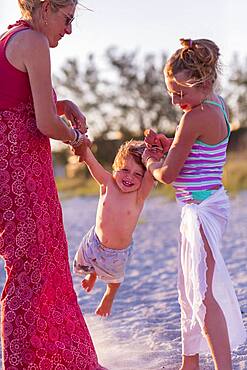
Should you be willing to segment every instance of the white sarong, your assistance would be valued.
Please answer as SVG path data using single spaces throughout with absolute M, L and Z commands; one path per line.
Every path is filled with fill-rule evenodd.
M 181 239 L 178 268 L 178 283 L 179 301 L 181 309 L 182 350 L 184 355 L 192 355 L 202 352 L 209 352 L 209 348 L 206 341 L 203 329 L 206 310 L 203 302 L 207 288 L 206 277 L 206 253 L 200 230 L 201 225 L 212 252 L 214 258 L 215 264 L 212 289 L 214 297 L 223 311 L 227 325 L 231 349 L 235 348 L 246 340 L 246 333 L 244 328 L 239 305 L 233 287 L 229 274 L 220 251 L 222 244 L 222 239 L 228 219 L 229 211 L 229 201 L 223 186 L 207 199 L 198 204 L 193 203 L 187 204 L 179 202 L 182 207 L 180 233 L 181 231 Z

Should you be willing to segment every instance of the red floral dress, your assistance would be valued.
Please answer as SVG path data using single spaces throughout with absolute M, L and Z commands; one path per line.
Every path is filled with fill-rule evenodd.
M 10 36 L 27 28 L 27 24 L 19 23 L 0 41 L 0 197 L 0 255 L 4 259 L 7 278 L 2 295 L 2 334 L 3 368 L 7 370 L 93 370 L 100 369 L 94 347 L 74 292 L 69 265 L 67 240 L 64 231 L 61 208 L 54 179 L 51 152 L 49 139 L 37 129 L 32 101 L 28 75 L 14 68 L 6 59 L 5 48 Z

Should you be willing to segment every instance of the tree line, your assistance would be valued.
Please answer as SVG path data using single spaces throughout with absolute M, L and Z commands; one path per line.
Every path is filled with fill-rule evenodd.
M 82 111 L 86 113 L 91 133 L 96 144 L 109 141 L 120 143 L 133 137 L 142 139 L 144 130 L 151 127 L 160 132 L 163 132 L 172 137 L 182 113 L 171 104 L 169 96 L 166 91 L 163 74 L 163 68 L 167 58 L 165 54 L 160 56 L 149 54 L 142 56 L 136 51 L 121 52 L 118 48 L 112 46 L 106 50 L 102 60 L 97 60 L 93 54 L 88 55 L 83 63 L 74 58 L 67 59 L 62 67 L 59 75 L 54 76 L 55 88 L 62 97 L 69 97 L 77 103 Z M 232 63 L 230 77 L 226 84 L 226 93 L 222 92 L 230 109 L 232 119 L 239 122 L 240 127 L 247 127 L 246 113 L 247 109 L 247 62 L 243 66 L 235 55 Z M 112 145 L 104 146 L 104 150 L 100 150 L 101 145 L 98 145 L 98 155 L 107 162 L 112 159 L 113 154 Z M 109 151 L 109 157 L 105 152 Z

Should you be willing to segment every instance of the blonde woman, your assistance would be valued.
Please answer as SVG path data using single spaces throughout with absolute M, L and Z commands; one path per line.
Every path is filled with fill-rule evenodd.
M 77 298 L 73 288 L 68 259 L 68 247 L 63 225 L 61 208 L 54 179 L 49 138 L 65 141 L 75 146 L 79 145 L 84 141 L 83 134 L 87 130 L 85 117 L 74 103 L 68 100 L 57 101 L 51 82 L 50 59 L 49 48 L 57 46 L 61 38 L 71 34 L 77 0 L 18 0 L 23 19 L 10 26 L 0 39 L 0 171 L 0 253 L 5 262 L 7 278 L 2 295 L 2 326 L 3 370 L 34 369 L 78 369 L 91 370 L 102 369 L 99 365 L 91 338 L 77 302 Z M 73 127 L 68 127 L 59 117 L 63 114 L 70 120 Z

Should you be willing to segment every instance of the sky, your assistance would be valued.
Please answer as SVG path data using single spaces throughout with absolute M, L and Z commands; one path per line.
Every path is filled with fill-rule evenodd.
M 67 58 L 75 57 L 84 62 L 88 53 L 94 53 L 98 58 L 102 58 L 105 50 L 110 46 L 117 46 L 120 51 L 132 51 L 137 49 L 140 54 L 151 53 L 161 55 L 166 52 L 169 56 L 180 46 L 178 38 L 208 38 L 214 40 L 220 48 L 225 71 L 228 75 L 233 56 L 236 52 L 243 60 L 247 57 L 246 37 L 247 0 L 178 0 L 174 1 L 168 0 L 80 0 L 80 2 L 93 10 L 93 12 L 83 10 L 79 6 L 76 14 L 76 18 L 73 24 L 73 33 L 60 41 L 59 46 L 51 51 L 52 69 L 54 73 L 58 73 L 60 68 Z M 4 31 L 7 25 L 14 22 L 20 15 L 17 0 L 0 0 L 0 12 L 1 16 L 0 33 Z
M 220 48 L 224 74 L 220 81 L 224 84 L 231 71 L 231 66 L 234 54 L 238 54 L 241 61 L 245 61 L 247 57 L 246 37 L 247 7 L 247 0 L 135 0 L 80 0 L 78 1 L 94 11 L 87 11 L 78 5 L 76 13 L 76 18 L 73 23 L 73 30 L 72 34 L 64 37 L 56 48 L 51 50 L 52 73 L 58 75 L 61 67 L 65 62 L 67 58 L 78 58 L 82 68 L 88 54 L 93 53 L 96 57 L 96 65 L 104 62 L 103 56 L 106 49 L 111 46 L 116 46 L 120 52 L 137 50 L 140 55 L 153 54 L 161 57 L 165 52 L 168 56 L 180 47 L 179 38 L 208 38 L 213 40 Z M 0 0 L 0 34 L 6 30 L 7 25 L 14 23 L 20 16 L 18 0 Z M 53 142 L 53 149 L 57 146 L 57 142 Z

